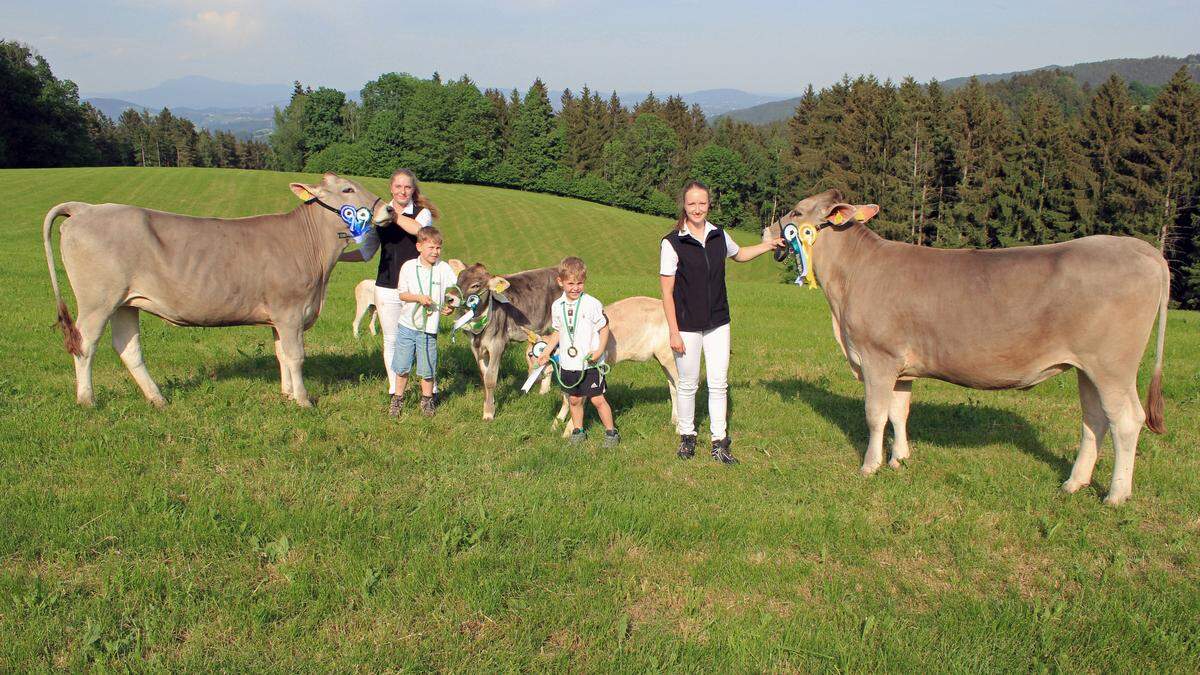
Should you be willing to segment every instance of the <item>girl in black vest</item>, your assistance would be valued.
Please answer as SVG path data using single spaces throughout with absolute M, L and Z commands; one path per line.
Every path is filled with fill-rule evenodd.
M 417 257 L 416 234 L 421 227 L 431 225 L 434 218 L 440 215 L 436 207 L 421 194 L 417 178 L 411 170 L 402 168 L 393 173 L 390 183 L 392 198 L 390 204 L 395 214 L 395 225 L 370 229 L 359 248 L 341 255 L 338 260 L 349 262 L 369 261 L 378 250 L 380 257 L 376 280 L 375 305 L 383 335 L 383 356 L 390 394 L 394 394 L 396 377 L 392 362 L 396 346 L 397 333 L 401 303 L 397 289 L 399 270 L 404 263 Z
M 725 258 L 744 263 L 766 252 L 784 245 L 782 238 L 740 248 L 728 234 L 706 220 L 710 204 L 710 192 L 703 183 L 693 181 L 685 185 L 681 198 L 681 214 L 673 231 L 663 238 L 660 249 L 660 278 L 664 310 L 670 331 L 670 342 L 679 376 L 677 384 L 678 430 L 681 440 L 676 454 L 683 460 L 694 456 L 697 436 L 694 425 L 695 399 L 699 379 L 701 354 L 705 357 L 713 458 L 725 464 L 738 463 L 731 453 L 731 446 L 726 427 L 727 392 L 727 373 L 730 350 L 730 317 L 725 284 Z

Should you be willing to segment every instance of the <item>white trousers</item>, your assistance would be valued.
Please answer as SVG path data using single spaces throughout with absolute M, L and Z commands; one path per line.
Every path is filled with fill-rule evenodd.
M 374 296 L 376 312 L 383 335 L 383 359 L 387 376 L 389 394 L 395 394 L 396 376 L 393 367 L 393 359 L 396 348 L 399 320 L 402 306 L 397 289 L 376 286 Z
M 726 324 L 718 328 L 701 332 L 680 332 L 685 348 L 684 354 L 674 353 L 675 364 L 678 371 L 677 394 L 677 430 L 680 435 L 695 435 L 695 399 L 699 382 L 702 352 L 704 357 L 707 387 L 711 435 L 714 440 L 725 438 L 727 431 L 727 397 L 728 381 L 727 376 L 730 353 L 730 325 Z
M 397 344 L 399 320 L 403 303 L 399 298 L 399 289 L 382 288 L 376 285 L 374 298 L 376 311 L 383 337 L 383 359 L 387 376 L 389 394 L 395 394 L 396 380 L 396 374 L 392 364 Z M 434 393 L 439 392 L 435 373 L 433 388 Z

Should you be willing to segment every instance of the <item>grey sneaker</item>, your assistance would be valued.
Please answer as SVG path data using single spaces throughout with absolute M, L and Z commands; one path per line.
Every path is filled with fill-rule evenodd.
M 732 456 L 730 447 L 731 441 L 729 437 L 721 439 L 715 439 L 712 441 L 711 452 L 713 459 L 727 465 L 738 464 L 738 460 Z
M 403 396 L 401 395 L 393 394 L 391 397 L 390 404 L 388 410 L 388 415 L 391 417 L 398 417 L 401 411 Z
M 581 444 L 587 440 L 587 435 L 585 430 L 581 429 L 575 429 L 568 439 L 568 443 L 572 445 L 577 445 Z
M 603 445 L 607 448 L 616 447 L 620 442 L 620 436 L 618 431 L 614 428 L 613 430 L 606 430 Z
M 432 396 L 422 396 L 420 400 L 420 408 L 423 415 L 427 417 L 434 416 L 436 411 L 434 397 Z
M 686 460 L 694 457 L 697 438 L 695 434 L 680 435 L 680 442 L 677 451 L 677 456 L 681 459 Z

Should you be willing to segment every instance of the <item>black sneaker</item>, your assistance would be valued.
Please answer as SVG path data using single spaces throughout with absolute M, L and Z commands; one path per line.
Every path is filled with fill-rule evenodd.
M 612 430 L 606 430 L 603 445 L 607 448 L 615 447 L 619 444 L 620 440 L 619 432 L 615 428 Z
M 572 445 L 579 445 L 586 441 L 587 437 L 586 431 L 583 429 L 575 429 L 568 439 L 568 443 Z
M 403 396 L 401 395 L 393 394 L 391 397 L 390 404 L 388 410 L 388 415 L 391 417 L 398 417 L 401 411 Z
M 420 408 L 423 415 L 429 417 L 435 415 L 435 404 L 433 396 L 422 396 L 420 400 Z
M 694 457 L 697 437 L 694 433 L 687 435 L 680 435 L 680 442 L 677 451 L 677 455 L 679 459 L 687 460 Z
M 731 442 L 729 436 L 722 439 L 712 441 L 711 454 L 713 459 L 727 465 L 739 463 L 737 459 L 732 456 L 730 448 Z

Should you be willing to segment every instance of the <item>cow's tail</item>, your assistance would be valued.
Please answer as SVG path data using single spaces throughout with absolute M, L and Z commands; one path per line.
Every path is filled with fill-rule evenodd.
M 1162 279 L 1158 320 L 1155 364 L 1148 392 L 1146 425 L 1152 432 L 1160 434 L 1165 433 L 1164 408 L 1164 402 L 1162 394 L 1162 375 L 1166 325 L 1169 301 L 1170 283 L 1170 273 L 1165 261 L 1162 264 Z
M 51 283 L 57 305 L 57 317 L 56 322 L 64 334 L 64 346 L 71 355 L 81 355 L 81 336 L 62 297 L 58 281 L 52 245 L 51 232 L 54 221 L 61 216 L 69 217 L 82 208 L 89 205 L 81 202 L 66 202 L 53 207 L 46 215 L 43 226 L 43 235 L 44 245 Z

